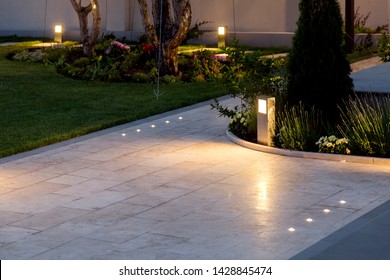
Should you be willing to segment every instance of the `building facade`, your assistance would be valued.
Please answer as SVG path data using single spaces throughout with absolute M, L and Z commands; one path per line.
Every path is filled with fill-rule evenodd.
M 299 14 L 298 8 L 300 0 L 192 0 L 193 24 L 197 21 L 206 21 L 211 22 L 204 28 L 216 31 L 214 33 L 208 33 L 201 39 L 205 43 L 213 43 L 216 39 L 216 32 L 218 26 L 227 26 L 229 38 L 237 38 L 242 44 L 255 45 L 290 45 L 293 34 Z M 64 25 L 64 39 L 79 39 L 79 28 L 77 15 L 68 0 L 0 0 L 0 35 L 36 36 L 53 37 L 54 25 L 59 24 Z M 133 40 L 137 39 L 144 31 L 138 6 L 137 0 L 99 0 L 102 18 L 100 30 L 104 33 L 113 33 L 118 36 Z M 390 13 L 390 0 L 355 0 L 355 8 L 359 7 L 359 14 L 364 15 L 370 13 L 367 25 L 373 28 L 389 23 Z M 340 0 L 343 11 L 345 0 Z M 85 5 L 90 1 L 82 0 Z

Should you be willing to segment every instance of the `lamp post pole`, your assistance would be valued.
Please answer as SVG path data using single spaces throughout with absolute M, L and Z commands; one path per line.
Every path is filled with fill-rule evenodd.
M 352 53 L 354 50 L 354 39 L 355 35 L 354 28 L 354 16 L 355 12 L 354 7 L 354 0 L 345 0 L 345 18 L 346 34 L 345 38 L 346 44 L 346 49 L 348 53 Z

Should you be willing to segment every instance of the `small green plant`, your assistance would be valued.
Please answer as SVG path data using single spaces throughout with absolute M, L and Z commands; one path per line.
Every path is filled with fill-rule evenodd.
M 378 44 L 378 52 L 380 57 L 383 62 L 389 62 L 390 60 L 390 37 L 389 33 L 384 31 L 379 39 Z
M 141 72 L 137 72 L 132 75 L 132 81 L 133 81 L 137 83 L 149 83 L 150 81 L 150 76 L 149 78 L 148 74 Z
M 180 81 L 180 76 L 168 75 L 166 75 L 161 78 L 164 83 L 172 84 L 173 83 L 179 83 Z
M 366 26 L 368 20 L 371 14 L 371 12 L 369 12 L 366 14 L 365 15 L 360 13 L 360 7 L 357 7 L 354 14 L 354 25 L 355 33 L 372 33 L 373 31 L 373 30 Z
M 345 109 L 341 112 L 342 120 L 342 125 L 338 127 L 342 135 L 350 141 L 351 151 L 355 154 L 379 156 L 388 157 L 390 154 L 390 98 L 385 96 L 379 96 L 369 95 L 367 96 L 351 98 L 345 103 Z
M 277 117 L 277 122 L 278 132 L 275 138 L 275 145 L 288 149 L 303 151 L 312 151 L 316 150 L 315 144 L 321 130 L 321 115 L 313 106 L 309 112 L 304 107 L 301 102 L 301 104 L 288 108 L 286 107 Z
M 317 144 L 319 148 L 319 152 L 325 153 L 344 154 L 350 154 L 351 152 L 349 148 L 349 143 L 348 139 L 344 138 L 338 138 L 334 135 L 330 135 L 332 136 L 324 136 L 319 139 L 316 143 Z
M 252 141 L 252 142 L 256 141 L 257 133 L 257 126 L 256 128 L 257 120 L 257 116 L 255 110 L 246 108 L 236 111 L 234 115 L 230 120 L 229 125 L 229 130 L 235 135 L 245 140 Z
M 213 109 L 217 109 L 221 116 L 227 117 L 230 119 L 228 128 L 232 133 L 238 137 L 251 142 L 256 142 L 257 134 L 257 116 L 256 112 L 254 108 L 248 104 L 243 104 L 239 106 L 235 106 L 234 108 L 229 108 L 222 106 L 217 100 L 211 105 Z
M 225 49 L 225 52 L 228 54 L 225 66 L 225 74 L 223 77 L 223 81 L 230 95 L 241 99 L 250 104 L 254 104 L 259 95 L 268 95 L 277 97 L 277 103 L 282 104 L 284 101 L 287 87 L 286 72 L 285 70 L 286 58 L 276 58 L 264 57 L 260 51 L 248 52 L 246 48 L 238 45 L 237 41 L 233 46 Z
M 32 51 L 26 50 L 16 53 L 13 57 L 13 59 L 17 61 L 36 62 L 42 62 L 47 58 L 47 54 L 42 49 L 38 49 Z
M 222 70 L 223 72 L 223 65 L 218 59 L 216 55 L 210 51 L 206 50 L 202 50 L 204 51 L 199 51 L 195 52 L 193 56 L 192 67 L 193 68 L 192 79 L 196 81 L 202 80 L 208 81 L 217 80 L 221 79 L 223 75 Z

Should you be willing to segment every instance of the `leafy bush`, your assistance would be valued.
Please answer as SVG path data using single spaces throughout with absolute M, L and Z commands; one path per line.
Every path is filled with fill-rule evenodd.
M 248 141 L 255 142 L 257 137 L 257 115 L 255 110 L 246 108 L 242 108 L 241 110 L 237 110 L 234 115 L 230 120 L 229 125 L 229 130 L 235 135 L 243 139 Z
M 206 50 L 202 50 L 204 51 L 199 51 L 194 53 L 192 63 L 192 79 L 196 81 L 203 80 L 208 81 L 221 79 L 223 74 L 223 64 L 219 61 L 217 56 L 213 52 Z
M 232 133 L 238 137 L 251 142 L 256 142 L 257 134 L 257 116 L 256 112 L 253 107 L 248 107 L 245 103 L 240 106 L 235 106 L 233 109 L 222 106 L 216 99 L 212 105 L 212 109 L 216 109 L 219 111 L 220 115 L 226 117 L 230 118 L 229 125 L 229 129 Z
M 345 138 L 349 139 L 351 147 L 351 151 L 355 154 L 381 156 L 386 157 L 390 156 L 390 98 L 386 96 L 379 96 L 370 95 L 366 96 L 351 98 L 346 102 L 345 107 L 341 114 L 342 118 L 342 125 L 338 127 L 340 131 Z
M 313 106 L 310 111 L 305 110 L 304 105 L 300 104 L 297 106 L 293 106 L 290 108 L 285 107 L 285 110 L 278 113 L 277 120 L 278 133 L 275 138 L 275 145 L 288 149 L 303 151 L 316 151 L 315 143 L 319 136 L 321 129 L 321 115 Z
M 162 81 L 165 83 L 172 84 L 172 83 L 176 83 L 180 82 L 180 76 L 168 75 L 166 75 L 162 77 Z
M 390 36 L 388 32 L 382 32 L 382 34 L 378 42 L 378 52 L 380 57 L 383 62 L 389 62 L 390 60 Z
M 328 136 L 330 137 L 325 136 L 321 137 L 316 143 L 319 147 L 319 152 L 325 153 L 346 154 L 350 154 L 351 152 L 349 148 L 349 140 L 345 138 L 338 138 L 334 135 Z
M 231 48 L 226 48 L 225 51 L 228 55 L 226 60 L 225 71 L 223 78 L 224 85 L 227 87 L 229 94 L 233 97 L 242 99 L 245 103 L 254 105 L 258 96 L 263 95 L 275 96 L 277 99 L 277 104 L 284 104 L 286 91 L 285 58 L 276 58 L 264 57 L 260 51 L 248 52 L 246 48 L 241 46 L 238 46 L 236 41 L 236 45 Z
M 141 72 L 137 72 L 132 75 L 132 79 L 134 82 L 141 83 L 146 83 L 150 82 L 150 78 L 149 77 L 146 73 Z
M 41 49 L 37 49 L 35 50 L 31 50 L 33 51 L 26 50 L 19 52 L 16 53 L 12 58 L 17 61 L 36 62 L 42 62 L 47 58 L 47 54 Z
M 238 45 L 236 41 L 233 47 L 223 49 L 227 54 L 223 69 L 224 73 L 222 80 L 230 95 L 234 98 L 239 98 L 241 101 L 241 106 L 237 106 L 233 109 L 227 108 L 222 106 L 216 101 L 212 106 L 213 109 L 217 109 L 221 115 L 231 119 L 229 129 L 237 136 L 249 141 L 256 142 L 257 135 L 256 130 L 256 106 L 257 97 L 261 95 L 267 95 L 276 97 L 276 104 L 280 107 L 284 103 L 286 91 L 285 58 L 277 58 L 263 57 L 260 51 L 248 52 L 246 48 Z
M 44 51 L 47 55 L 47 62 L 54 63 L 55 63 L 63 56 L 67 56 L 73 60 L 81 57 L 82 55 L 82 49 L 79 47 L 70 45 L 66 45 L 58 44 L 59 45 L 54 45 L 51 47 L 45 48 Z
M 83 57 L 78 59 L 73 63 L 74 68 L 75 67 L 82 68 L 85 68 L 91 64 L 91 60 L 87 57 Z

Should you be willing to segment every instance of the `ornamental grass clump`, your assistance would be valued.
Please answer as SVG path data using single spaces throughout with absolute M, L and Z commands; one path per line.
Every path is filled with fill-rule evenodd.
M 390 156 L 390 97 L 381 95 L 376 96 L 372 95 L 366 95 L 368 96 L 350 98 L 345 104 L 345 109 L 341 112 L 342 120 L 342 125 L 338 127 L 340 131 L 345 138 L 349 139 L 352 152 L 355 154 L 375 156 L 388 157 Z
M 298 105 L 290 108 L 285 107 L 285 110 L 281 112 L 277 120 L 278 124 L 279 132 L 276 137 L 275 142 L 282 147 L 288 149 L 303 151 L 312 151 L 316 150 L 315 144 L 319 137 L 319 133 L 321 126 L 321 115 L 313 106 L 309 112 L 304 107 L 302 103 Z

